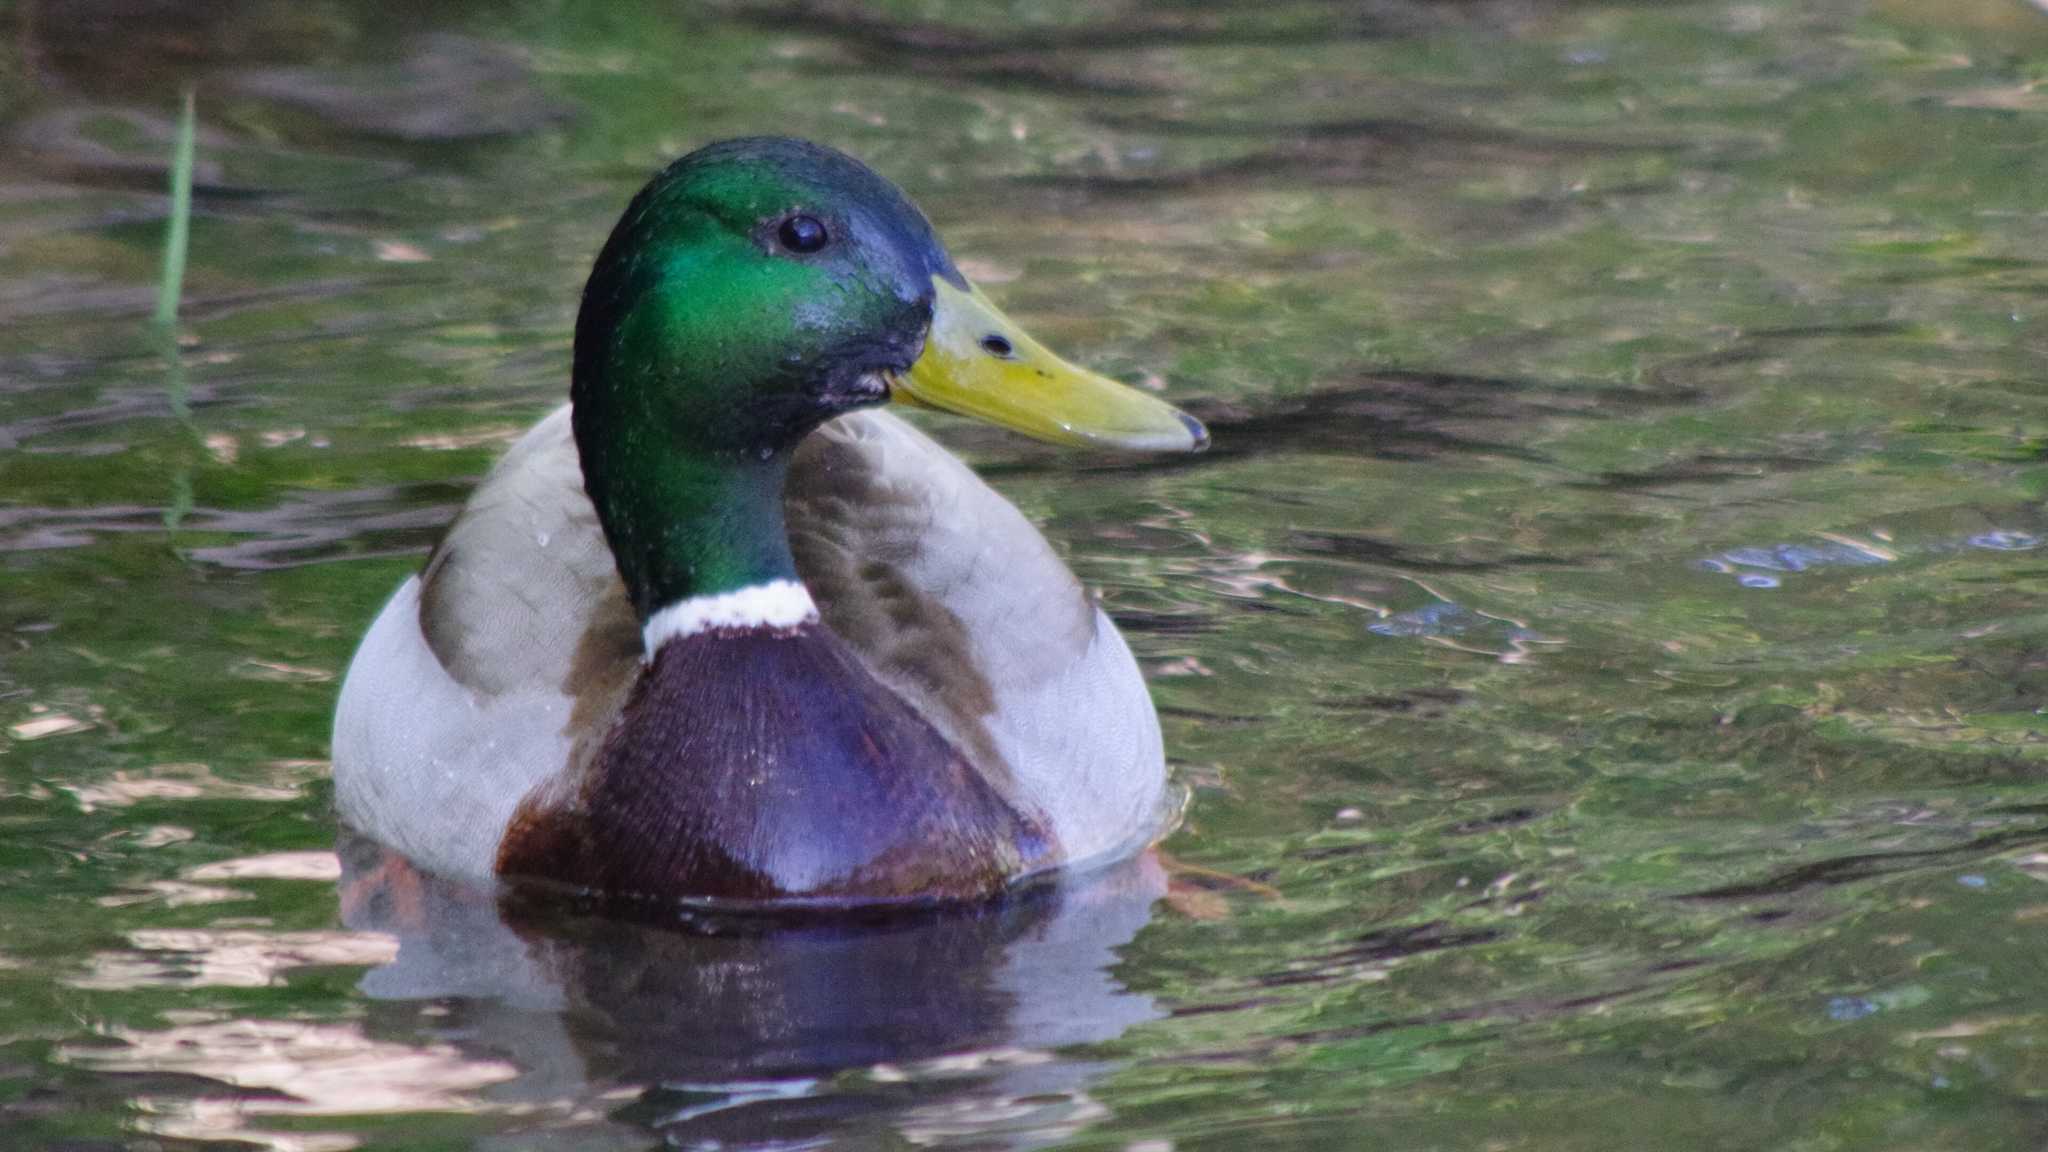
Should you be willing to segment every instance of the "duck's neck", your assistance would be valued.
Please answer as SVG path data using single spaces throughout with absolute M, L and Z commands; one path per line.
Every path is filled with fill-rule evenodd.
M 711 630 L 788 629 L 816 620 L 816 609 L 797 575 L 786 532 L 782 499 L 788 464 L 787 450 L 718 453 L 664 442 L 647 425 L 622 427 L 602 417 L 587 420 L 579 409 L 576 432 L 587 488 L 644 632 L 649 658 L 668 640 Z
M 571 385 L 573 429 L 585 484 L 653 655 L 662 641 L 695 629 L 787 628 L 816 617 L 796 572 L 785 529 L 782 498 L 791 455 L 804 434 L 831 413 L 801 401 L 802 392 L 755 382 L 787 370 L 778 352 L 746 342 L 734 345 L 731 329 L 750 315 L 716 280 L 704 281 L 697 259 L 642 237 L 645 192 L 610 238 L 588 281 L 577 320 Z M 778 391 L 792 391 L 795 399 L 773 400 Z

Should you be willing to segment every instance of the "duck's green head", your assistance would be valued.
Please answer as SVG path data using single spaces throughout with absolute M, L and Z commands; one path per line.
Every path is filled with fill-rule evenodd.
M 1196 449 L 1207 442 L 1202 425 L 1157 399 L 1061 361 L 1019 329 L 966 281 L 923 216 L 895 186 L 842 152 L 787 138 L 751 138 L 715 144 L 691 153 L 656 176 L 630 204 L 595 263 L 576 326 L 573 390 L 575 429 L 588 487 L 642 615 L 677 598 L 741 588 L 787 560 L 777 500 L 785 456 L 805 434 L 835 415 L 894 399 L 982 418 L 1040 438 L 1131 449 Z

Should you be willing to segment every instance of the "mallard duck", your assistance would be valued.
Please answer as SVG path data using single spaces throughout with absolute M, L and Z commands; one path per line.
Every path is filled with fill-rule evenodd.
M 434 873 L 475 879 L 530 878 L 621 897 L 747 901 L 891 902 L 983 898 L 1029 875 L 1126 851 L 1156 828 L 1166 787 L 1160 727 L 1139 670 L 1118 630 L 1028 520 L 939 444 L 880 406 L 891 401 L 972 416 L 1050 441 L 1133 450 L 1196 450 L 1207 443 L 1203 425 L 1160 400 L 1064 362 L 1021 331 L 963 276 L 922 214 L 895 185 L 839 151 L 786 138 L 749 138 L 706 146 L 660 171 L 630 203 L 596 260 L 576 320 L 570 401 L 523 435 L 484 479 L 418 574 L 402 583 L 363 639 L 341 691 L 332 749 L 340 818 Z

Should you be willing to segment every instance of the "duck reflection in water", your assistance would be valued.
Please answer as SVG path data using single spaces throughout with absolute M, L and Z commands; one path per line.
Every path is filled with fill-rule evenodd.
M 996 903 L 873 918 L 679 917 L 660 924 L 583 916 L 523 895 L 503 896 L 426 875 L 367 838 L 342 843 L 344 920 L 353 929 L 388 933 L 400 942 L 397 958 L 363 977 L 362 991 L 380 1001 L 434 1001 L 449 1011 L 442 1036 L 479 1060 L 506 1061 L 521 1073 L 486 1093 L 497 1104 L 609 1115 L 623 1135 L 652 1127 L 676 1147 L 776 1147 L 868 1137 L 1031 1148 L 1070 1135 L 1103 1113 L 1086 1088 L 1111 1065 L 1059 1055 L 1053 1050 L 1114 1039 L 1133 1025 L 1162 1015 L 1149 997 L 1124 989 L 1108 971 L 1166 890 L 1165 874 L 1150 852 L 1093 874 L 1066 877 Z

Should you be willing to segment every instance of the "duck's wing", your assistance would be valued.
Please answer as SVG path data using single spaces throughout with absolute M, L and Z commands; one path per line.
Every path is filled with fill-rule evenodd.
M 825 622 L 865 657 L 880 678 L 911 700 L 1019 802 L 1045 816 L 1069 861 L 1104 855 L 1153 829 L 1165 780 L 1157 717 L 1138 668 L 1114 626 L 1031 523 L 957 458 L 906 422 L 886 411 L 867 410 L 836 419 L 803 442 L 794 463 L 785 502 L 792 548 Z
M 941 447 L 891 413 L 870 411 L 839 418 L 806 440 L 793 461 L 785 508 L 793 550 L 825 623 L 943 732 L 1016 804 L 1044 818 L 1067 861 L 1102 855 L 1151 830 L 1163 790 L 1163 757 L 1156 718 L 1137 666 L 1113 626 L 1026 518 Z M 451 774 L 491 779 L 490 796 L 517 789 L 505 808 L 573 763 L 609 729 L 641 665 L 639 630 L 583 484 L 566 405 L 522 437 L 478 488 L 416 582 L 409 581 L 380 616 L 350 673 L 336 721 L 336 779 L 344 817 L 432 869 L 477 874 L 478 851 L 464 848 L 460 868 L 418 848 L 428 833 L 406 836 L 382 826 L 410 794 L 437 805 L 469 801 L 451 794 Z M 385 796 L 367 794 L 361 777 L 384 772 Z M 491 850 L 504 827 L 487 807 Z M 387 678 L 392 687 L 355 690 L 357 682 Z M 431 788 L 389 773 L 429 776 Z M 526 746 L 498 737 L 517 729 Z
M 550 687 L 571 696 L 585 696 L 595 684 L 628 684 L 640 655 L 640 631 L 594 509 L 585 492 L 567 404 L 534 426 L 500 459 L 444 535 L 421 574 L 419 623 L 426 640 L 452 677 L 487 696 L 524 688 Z
M 607 728 L 631 684 L 639 657 L 639 633 L 581 480 L 566 405 L 522 436 L 479 486 L 420 574 L 401 585 L 367 633 L 350 667 L 337 707 L 333 748 L 337 808 L 343 820 L 437 874 L 490 878 L 501 841 L 520 803 L 536 790 L 561 780 L 582 749 Z

